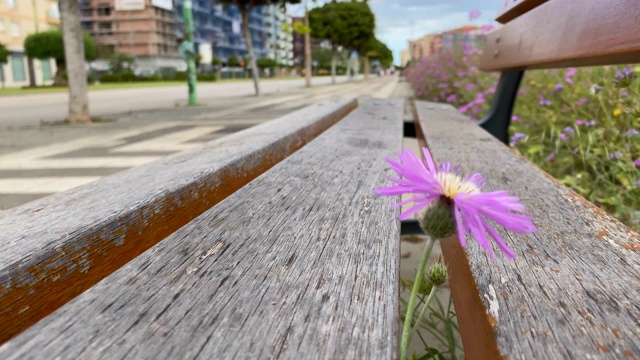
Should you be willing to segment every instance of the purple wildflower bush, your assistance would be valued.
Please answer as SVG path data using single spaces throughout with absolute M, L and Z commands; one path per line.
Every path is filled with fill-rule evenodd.
M 512 120 L 511 133 L 512 147 L 518 152 L 562 182 L 636 231 L 640 231 L 640 111 L 640 66 L 611 66 L 527 71 L 521 85 Z M 462 48 L 446 51 L 420 60 L 404 72 L 415 91 L 416 97 L 424 100 L 450 103 L 472 121 L 480 120 L 489 108 L 499 74 L 479 72 L 478 67 L 480 50 L 466 44 Z

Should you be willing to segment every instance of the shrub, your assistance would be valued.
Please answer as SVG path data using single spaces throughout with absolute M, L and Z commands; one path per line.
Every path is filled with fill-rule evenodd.
M 513 149 L 595 204 L 636 230 L 640 230 L 640 143 L 640 81 L 636 77 L 640 72 L 640 66 L 605 66 L 577 69 L 536 70 L 527 72 L 523 80 L 514 112 L 511 129 Z M 476 68 L 480 51 L 476 49 L 468 46 L 458 50 L 440 53 L 419 61 L 404 71 L 418 98 L 432 101 L 449 102 L 472 120 L 480 119 L 488 108 L 495 89 L 497 74 L 483 73 Z

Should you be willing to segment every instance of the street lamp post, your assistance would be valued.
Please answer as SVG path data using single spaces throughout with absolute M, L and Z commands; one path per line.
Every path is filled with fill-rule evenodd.
M 183 5 L 183 14 L 185 29 L 185 38 L 181 47 L 184 47 L 184 54 L 187 65 L 187 74 L 189 94 L 188 103 L 190 105 L 197 105 L 197 92 L 196 90 L 197 82 L 195 62 L 194 39 L 194 27 L 192 11 L 192 0 L 184 0 Z

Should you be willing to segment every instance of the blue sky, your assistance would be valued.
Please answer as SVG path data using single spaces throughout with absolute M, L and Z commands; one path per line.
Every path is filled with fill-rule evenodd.
M 376 16 L 376 33 L 378 38 L 386 44 L 393 51 L 395 64 L 400 62 L 400 51 L 407 48 L 407 41 L 431 33 L 435 33 L 469 24 L 468 13 L 472 10 L 476 9 L 482 12 L 481 18 L 474 21 L 474 24 L 492 23 L 503 0 L 369 0 L 370 5 Z M 296 15 L 301 13 L 302 7 L 290 7 L 290 14 Z

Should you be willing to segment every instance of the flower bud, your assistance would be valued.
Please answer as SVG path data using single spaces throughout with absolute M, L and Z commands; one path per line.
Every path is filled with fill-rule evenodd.
M 428 274 L 428 278 L 429 282 L 435 286 L 439 286 L 443 284 L 447 281 L 447 269 L 445 265 L 439 262 L 438 262 L 430 267 Z
M 428 295 L 431 291 L 433 286 L 432 284 L 426 275 L 427 274 L 423 274 L 423 278 L 421 284 L 420 283 L 419 293 L 423 294 L 424 295 Z
M 434 239 L 440 239 L 445 238 L 455 233 L 456 225 L 451 203 L 448 199 L 441 197 L 433 202 L 427 209 L 420 224 L 425 233 Z

